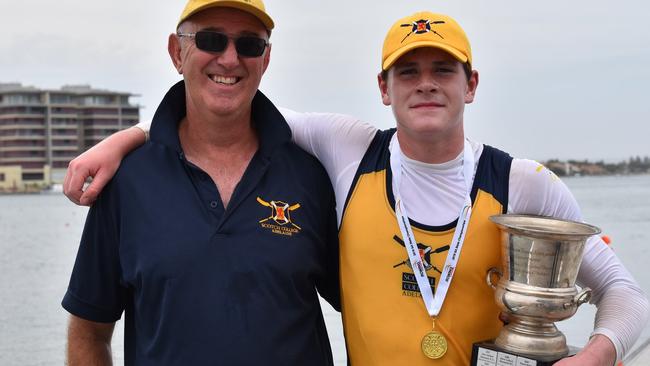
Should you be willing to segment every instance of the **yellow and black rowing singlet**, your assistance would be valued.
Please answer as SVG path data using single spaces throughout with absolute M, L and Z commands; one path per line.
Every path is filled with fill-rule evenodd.
M 423 336 L 432 329 L 432 322 L 426 310 L 403 243 L 395 215 L 391 181 L 389 144 L 395 129 L 377 132 L 362 161 L 349 191 L 340 229 L 341 279 L 343 319 L 349 359 L 352 366 L 399 365 L 469 365 L 473 342 L 496 338 L 502 325 L 498 317 L 499 311 L 493 298 L 494 292 L 486 283 L 486 273 L 490 267 L 500 266 L 499 230 L 488 220 L 490 216 L 506 212 L 510 166 L 512 159 L 509 155 L 486 145 L 479 160 L 472 191 L 473 212 L 456 272 L 441 311 L 436 321 L 436 330 L 444 334 L 448 342 L 448 352 L 438 360 L 430 360 L 422 353 L 420 345 Z M 434 293 L 448 253 L 456 222 L 440 227 L 425 226 L 412 221 L 411 223 Z

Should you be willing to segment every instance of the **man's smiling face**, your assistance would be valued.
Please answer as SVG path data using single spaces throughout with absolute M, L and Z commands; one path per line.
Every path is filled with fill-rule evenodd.
M 186 86 L 188 104 L 187 108 L 203 114 L 208 113 L 223 117 L 233 116 L 250 109 L 252 100 L 257 90 L 270 59 L 270 45 L 260 57 L 240 57 L 235 48 L 234 39 L 241 36 L 253 36 L 268 40 L 268 32 L 260 20 L 248 13 L 236 9 L 224 7 L 214 7 L 198 12 L 180 26 L 181 33 L 193 33 L 206 30 L 217 31 L 227 34 L 230 38 L 225 50 L 221 52 L 209 52 L 198 49 L 193 38 L 170 36 L 170 53 L 177 69 L 183 75 Z

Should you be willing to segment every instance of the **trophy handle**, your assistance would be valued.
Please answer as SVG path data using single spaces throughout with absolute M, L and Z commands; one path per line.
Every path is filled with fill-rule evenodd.
M 486 279 L 487 284 L 492 288 L 496 290 L 496 286 L 492 281 L 492 276 L 496 274 L 498 276 L 499 280 L 503 275 L 502 271 L 495 267 L 491 267 L 487 272 Z
M 567 309 L 575 305 L 577 307 L 576 308 L 583 304 L 588 302 L 591 298 L 592 294 L 592 290 L 590 288 L 586 287 L 585 287 L 576 295 L 574 297 L 571 302 L 567 303 L 564 304 L 564 308 Z

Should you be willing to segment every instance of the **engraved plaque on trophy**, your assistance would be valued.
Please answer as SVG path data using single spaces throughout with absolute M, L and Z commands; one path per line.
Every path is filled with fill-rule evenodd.
M 498 215 L 489 218 L 501 229 L 502 269 L 492 268 L 487 274 L 487 282 L 495 291 L 495 301 L 509 319 L 509 323 L 501 331 L 497 339 L 474 344 L 473 348 L 471 366 L 546 366 L 577 352 L 567 346 L 565 336 L 555 327 L 554 322 L 566 319 L 574 315 L 578 307 L 590 299 L 591 291 L 588 287 L 578 291 L 575 282 L 587 238 L 600 233 L 600 229 L 587 224 L 545 217 L 524 215 Z M 498 277 L 498 283 L 493 281 Z

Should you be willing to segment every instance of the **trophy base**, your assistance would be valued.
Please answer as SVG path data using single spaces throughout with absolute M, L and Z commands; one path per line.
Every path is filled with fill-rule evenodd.
M 518 354 L 505 350 L 501 347 L 497 346 L 493 341 L 483 341 L 485 342 L 474 343 L 472 351 L 472 356 L 470 366 L 550 366 L 561 359 L 567 357 L 575 355 L 580 349 L 569 346 L 569 351 L 568 355 L 552 360 L 545 359 L 541 360 L 535 356 L 523 354 Z

